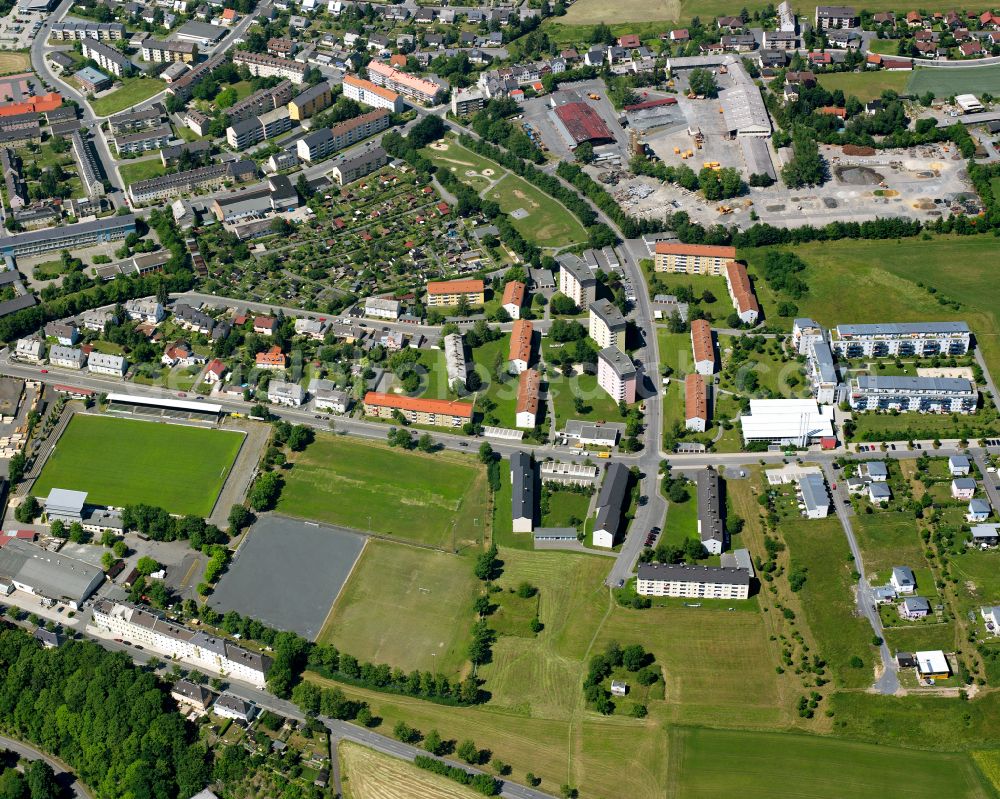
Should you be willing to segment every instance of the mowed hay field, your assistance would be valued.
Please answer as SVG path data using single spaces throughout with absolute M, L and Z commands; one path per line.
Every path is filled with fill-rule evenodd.
M 704 729 L 675 729 L 670 732 L 669 753 L 673 778 L 667 796 L 671 799 L 714 799 L 736 792 L 745 799 L 862 799 L 882 795 L 902 795 L 910 799 L 987 799 L 994 795 L 968 754 L 953 754 L 889 748 L 884 746 L 794 734 L 747 733 Z
M 363 661 L 386 663 L 408 672 L 415 669 L 444 673 L 450 679 L 460 675 L 466 663 L 466 650 L 474 618 L 472 604 L 479 590 L 479 584 L 473 573 L 473 558 L 444 553 L 399 543 L 370 539 L 318 636 L 318 641 L 332 644 Z
M 1000 64 L 985 67 L 953 68 L 929 68 L 917 69 L 910 73 L 908 88 L 910 94 L 918 95 L 931 91 L 939 98 L 945 98 L 964 93 L 985 93 L 1000 94 Z
M 53 487 L 87 491 L 89 504 L 119 506 L 142 503 L 162 507 L 174 514 L 209 515 L 243 442 L 243 433 L 189 426 L 92 415 L 76 414 L 65 429 L 32 489 L 34 496 L 45 497 Z
M 344 740 L 339 744 L 338 752 L 341 763 L 344 799 L 412 799 L 417 796 L 426 799 L 474 799 L 482 795 L 445 777 L 434 774 L 401 760 Z
M 486 518 L 487 490 L 484 467 L 471 457 L 441 452 L 430 455 L 393 449 L 387 446 L 331 435 L 319 435 L 308 448 L 291 459 L 292 467 L 284 473 L 285 483 L 277 508 L 279 512 L 292 516 L 379 533 L 435 546 L 451 548 L 453 523 L 456 543 L 467 544 L 481 540 Z
M 29 53 L 25 52 L 0 51 L 0 75 L 7 75 L 22 72 L 28 70 L 31 66 Z
M 841 89 L 846 97 L 855 96 L 862 102 L 866 102 L 879 98 L 883 91 L 891 90 L 901 94 L 905 93 L 910 74 L 906 72 L 895 72 L 879 70 L 857 73 L 834 73 L 824 74 L 819 77 L 819 83 L 825 89 L 832 92 Z
M 1000 374 L 1000 282 L 995 279 L 997 239 L 985 236 L 969 237 L 939 236 L 927 241 L 917 238 L 883 241 L 840 240 L 833 242 L 818 242 L 797 246 L 793 251 L 809 266 L 800 275 L 809 288 L 809 294 L 794 301 L 799 309 L 798 316 L 808 316 L 825 326 L 847 323 L 934 321 L 967 321 L 993 373 Z M 777 302 L 785 297 L 776 296 L 759 275 L 767 249 L 743 250 L 739 257 L 746 259 L 756 277 L 754 284 L 759 298 L 772 323 L 791 327 L 792 319 L 779 319 L 775 314 Z M 941 305 L 937 300 L 938 295 L 962 303 L 958 310 Z M 892 300 L 887 309 L 886 297 Z M 926 287 L 935 288 L 933 295 Z

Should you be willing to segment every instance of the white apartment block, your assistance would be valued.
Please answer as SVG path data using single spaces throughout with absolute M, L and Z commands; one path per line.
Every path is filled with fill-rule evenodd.
M 586 308 L 596 300 L 596 291 L 597 281 L 591 269 L 580 259 L 575 256 L 564 256 L 560 261 L 559 288 L 560 292 L 571 299 L 579 308 Z
M 626 348 L 626 320 L 618 308 L 605 298 L 589 304 L 589 337 L 595 341 L 600 349 L 614 347 L 624 352 Z
M 244 680 L 260 687 L 264 686 L 271 661 L 268 657 L 242 648 L 224 639 L 212 637 L 201 631 L 194 631 L 169 621 L 154 612 L 126 603 L 113 602 L 107 599 L 100 599 L 94 604 L 93 621 L 98 628 L 106 630 L 116 636 L 142 645 L 165 657 L 180 660 L 221 675 Z
M 400 113 L 406 108 L 402 95 L 389 89 L 375 84 L 370 81 L 347 74 L 343 80 L 343 92 L 344 96 L 367 106 L 378 109 L 383 108 L 395 113 Z
M 886 376 L 861 376 L 851 381 L 849 401 L 852 408 L 859 411 L 891 411 L 931 413 L 950 413 L 971 414 L 977 411 L 978 393 L 973 383 L 962 378 L 933 378 Z
M 396 300 L 381 298 L 367 298 L 365 301 L 364 312 L 365 316 L 396 321 L 399 317 L 401 308 L 401 303 Z
M 627 405 L 635 402 L 636 396 L 637 371 L 634 364 L 628 355 L 614 347 L 609 347 L 600 351 L 598 358 L 598 385 L 603 389 L 617 402 L 624 401 Z
M 127 362 L 124 356 L 104 354 L 95 352 L 90 355 L 88 362 L 88 368 L 91 373 L 98 374 L 103 374 L 121 377 L 125 374 L 127 367 Z
M 49 363 L 54 366 L 78 370 L 82 369 L 86 362 L 87 357 L 83 350 L 79 348 L 68 347 L 63 345 L 53 345 L 49 351 Z
M 970 348 L 971 334 L 967 324 L 963 322 L 925 322 L 919 323 L 855 324 L 838 326 L 831 333 L 831 347 L 838 356 L 849 359 L 865 357 L 949 356 L 965 354 Z
M 43 359 L 45 352 L 45 342 L 39 339 L 31 338 L 22 338 L 16 342 L 14 354 L 17 360 L 35 363 L 39 363 Z
M 680 564 L 664 564 L 653 563 L 640 565 L 638 569 L 637 594 L 644 596 L 659 596 L 701 599 L 745 599 L 749 597 L 750 575 L 745 569 L 726 567 L 692 566 Z
M 805 355 L 810 355 L 813 345 L 818 341 L 824 340 L 824 332 L 821 326 L 810 318 L 796 318 L 793 323 L 792 338 L 792 343 L 795 350 L 798 354 Z

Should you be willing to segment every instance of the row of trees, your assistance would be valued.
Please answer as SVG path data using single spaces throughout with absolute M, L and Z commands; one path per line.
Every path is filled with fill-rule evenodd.
M 685 164 L 675 166 L 653 161 L 640 155 L 635 155 L 630 162 L 629 169 L 636 174 L 643 174 L 660 180 L 678 185 L 690 191 L 701 190 L 706 200 L 715 201 L 739 196 L 747 191 L 747 184 L 743 181 L 739 171 L 731 167 L 726 167 L 719 170 L 705 167 L 698 173 Z

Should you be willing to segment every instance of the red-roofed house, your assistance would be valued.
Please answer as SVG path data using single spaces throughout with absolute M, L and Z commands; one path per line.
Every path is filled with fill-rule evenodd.
M 473 403 L 447 400 L 412 398 L 402 395 L 368 392 L 364 399 L 364 411 L 366 415 L 392 420 L 394 411 L 398 411 L 412 423 L 446 427 L 458 427 L 473 419 Z
M 277 321 L 274 317 L 266 316 L 255 316 L 253 323 L 253 332 L 261 335 L 272 336 L 277 328 Z
M 227 8 L 222 11 L 221 19 L 222 23 L 226 25 L 231 25 L 235 22 L 237 18 L 237 14 L 235 10 L 231 8 Z
M 641 46 L 641 41 L 638 35 L 634 34 L 627 34 L 618 38 L 618 46 L 629 49 L 634 49 Z
M 284 370 L 286 367 L 286 357 L 278 346 L 273 346 L 266 352 L 256 353 L 256 366 L 261 369 L 276 370 Z
M 830 54 L 825 52 L 814 52 L 809 54 L 809 62 L 814 65 L 830 65 L 832 62 L 832 58 Z
M 972 41 L 961 44 L 958 49 L 965 57 L 977 56 L 983 53 L 983 48 L 980 42 L 977 39 L 976 41 Z
M 220 360 L 216 358 L 209 362 L 204 372 L 203 378 L 204 382 L 210 385 L 221 383 L 228 371 L 228 366 Z
M 517 281 L 510 281 L 505 286 L 502 298 L 501 305 L 511 318 L 515 320 L 519 319 L 520 311 L 524 303 L 526 290 L 526 286 L 523 282 Z

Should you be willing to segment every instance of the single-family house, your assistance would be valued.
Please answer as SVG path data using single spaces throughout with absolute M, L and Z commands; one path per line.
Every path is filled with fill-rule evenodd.
M 888 471 L 886 463 L 882 461 L 870 461 L 860 464 L 859 473 L 862 478 L 868 482 L 885 482 L 888 478 Z
M 266 316 L 256 316 L 253 321 L 253 332 L 259 335 L 272 336 L 277 328 L 277 321 L 274 317 Z
M 210 385 L 215 385 L 221 383 L 228 371 L 226 364 L 217 358 L 209 362 L 204 370 L 203 381 Z
M 926 598 L 917 596 L 909 596 L 904 598 L 897 607 L 901 618 L 912 620 L 916 620 L 924 618 L 930 613 L 931 609 L 929 601 Z
M 978 524 L 972 527 L 971 532 L 971 541 L 973 545 L 981 549 L 996 547 L 1000 542 L 1000 524 Z
M 890 501 L 892 497 L 892 493 L 886 482 L 871 482 L 868 487 L 869 498 L 871 502 L 877 504 Z
M 46 337 L 56 339 L 58 343 L 64 346 L 71 346 L 76 343 L 79 338 L 79 331 L 75 324 L 66 322 L 54 321 L 45 325 L 44 332 Z
M 976 483 L 975 479 L 967 477 L 953 479 L 951 485 L 951 497 L 958 500 L 970 500 L 974 496 L 976 489 Z
M 973 498 L 969 503 L 966 515 L 967 522 L 983 522 L 987 520 L 991 514 L 992 510 L 991 504 L 987 499 Z
M 898 594 L 913 594 L 916 589 L 916 581 L 912 569 L 906 566 L 897 566 L 892 569 L 890 584 Z
M 950 475 L 954 477 L 969 476 L 971 467 L 969 457 L 962 455 L 950 456 L 948 463 Z

